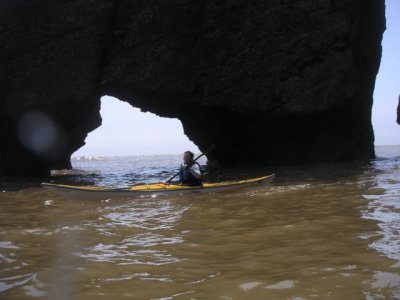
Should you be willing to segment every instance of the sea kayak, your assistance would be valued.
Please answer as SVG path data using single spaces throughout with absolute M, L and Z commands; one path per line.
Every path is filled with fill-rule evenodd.
M 183 194 L 206 193 L 229 192 L 241 189 L 264 186 L 270 183 L 276 175 L 272 174 L 271 175 L 237 181 L 228 181 L 216 183 L 205 183 L 201 186 L 191 186 L 176 184 L 171 184 L 167 185 L 163 183 L 147 184 L 135 185 L 129 188 L 112 188 L 92 186 L 77 186 L 48 183 L 42 183 L 42 186 L 51 191 L 69 200 L 104 200 L 118 198 L 133 198 L 138 196 L 158 194 L 165 195 L 176 195 Z

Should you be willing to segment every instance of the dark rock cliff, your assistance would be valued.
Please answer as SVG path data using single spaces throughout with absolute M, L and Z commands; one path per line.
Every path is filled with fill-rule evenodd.
M 203 1 L 197 0 L 146 1 L 100 0 L 86 1 L 2 0 L 0 4 L 0 40 L 2 47 L 0 54 L 0 174 L 42 174 L 55 167 L 69 167 L 70 154 L 83 145 L 86 134 L 100 125 L 99 100 L 102 95 L 112 95 L 144 110 L 181 120 L 186 134 L 202 149 L 213 143 L 218 147 L 208 158 L 227 166 L 257 164 L 286 164 L 370 158 L 374 156 L 371 120 L 372 94 L 381 54 L 381 40 L 385 25 L 383 0 L 257 0 Z

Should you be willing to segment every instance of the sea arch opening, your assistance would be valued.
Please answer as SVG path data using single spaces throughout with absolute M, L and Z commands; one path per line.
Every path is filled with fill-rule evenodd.
M 177 154 L 189 149 L 198 154 L 199 149 L 184 133 L 182 124 L 179 119 L 162 117 L 150 112 L 144 112 L 128 103 L 111 96 L 103 96 L 101 99 L 101 106 L 100 113 L 102 120 L 102 125 L 88 134 L 85 140 L 85 145 L 73 153 L 72 157 L 89 156 L 89 157 L 104 156 L 119 156 L 142 155 L 167 154 Z

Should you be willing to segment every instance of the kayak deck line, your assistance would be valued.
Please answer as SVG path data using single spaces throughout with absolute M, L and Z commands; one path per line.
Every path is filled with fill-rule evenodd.
M 201 186 L 193 186 L 177 184 L 166 184 L 162 183 L 148 184 L 143 184 L 135 185 L 129 188 L 115 188 L 92 186 L 78 186 L 49 183 L 42 183 L 43 187 L 60 195 L 68 199 L 99 199 L 97 200 L 120 197 L 130 197 L 139 195 L 160 194 L 181 194 L 190 193 L 225 192 L 233 191 L 238 189 L 267 184 L 271 182 L 275 176 L 275 174 L 237 181 L 227 181 L 215 183 L 205 183 Z

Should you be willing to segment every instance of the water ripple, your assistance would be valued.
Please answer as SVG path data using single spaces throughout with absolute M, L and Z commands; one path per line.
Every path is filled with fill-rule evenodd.
M 109 221 L 107 225 L 112 227 L 116 226 L 131 227 L 147 230 L 167 230 L 172 228 L 177 221 L 181 218 L 183 213 L 190 208 L 190 205 L 184 206 L 183 208 L 177 209 L 176 205 L 172 205 L 170 201 L 159 201 L 151 203 L 148 202 L 144 203 L 138 203 L 133 207 L 117 207 L 114 212 L 107 213 L 103 216 Z
M 400 261 L 400 201 L 400 177 L 394 176 L 400 168 L 400 161 L 395 159 L 377 159 L 374 163 L 373 170 L 368 170 L 359 183 L 369 184 L 369 192 L 363 196 L 369 201 L 367 209 L 362 212 L 364 218 L 378 221 L 380 239 L 371 242 L 370 247 L 384 254 L 390 258 Z
M 122 243 L 126 246 L 146 247 L 150 247 L 158 245 L 162 245 L 173 244 L 183 243 L 183 236 L 179 235 L 176 235 L 171 237 L 167 237 L 160 234 L 145 233 L 143 234 L 139 234 L 129 238 L 123 240 Z
M 164 245 L 170 245 L 184 243 L 184 233 L 175 230 L 174 228 L 186 210 L 190 209 L 190 205 L 180 205 L 167 200 L 150 200 L 145 202 L 139 201 L 113 207 L 99 208 L 101 214 L 98 219 L 85 225 L 96 229 L 100 234 L 122 239 L 106 244 L 100 242 L 86 248 L 82 251 L 75 254 L 89 261 L 113 262 L 119 265 L 127 265 L 131 264 L 146 265 L 163 265 L 177 262 L 181 260 L 172 255 L 166 250 L 161 250 L 157 247 Z
M 116 245 L 112 244 L 100 244 L 85 249 L 87 253 L 76 253 L 80 257 L 90 261 L 103 262 L 112 262 L 118 265 L 153 265 L 158 266 L 173 263 L 181 261 L 167 252 L 166 250 L 145 249 L 133 249 L 127 245 L 123 244 Z

